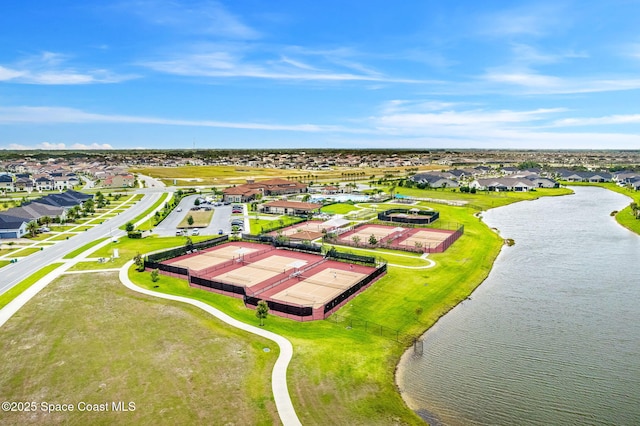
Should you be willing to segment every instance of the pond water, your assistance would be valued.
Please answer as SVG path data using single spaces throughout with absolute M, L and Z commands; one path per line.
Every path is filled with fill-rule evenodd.
M 423 354 L 419 355 L 410 350 L 404 355 L 398 369 L 397 380 L 405 401 L 430 424 L 461 425 L 640 424 L 640 267 L 640 238 L 616 223 L 610 213 L 629 204 L 629 198 L 600 188 L 575 187 L 575 195 L 519 203 L 484 212 L 484 222 L 498 229 L 502 237 L 515 239 L 515 246 L 503 248 L 488 278 L 471 297 L 447 314 L 423 336 Z

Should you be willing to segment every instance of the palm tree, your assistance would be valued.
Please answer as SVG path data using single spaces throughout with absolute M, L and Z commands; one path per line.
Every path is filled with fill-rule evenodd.
M 34 237 L 36 234 L 38 229 L 38 225 L 36 221 L 32 221 L 27 224 L 27 231 L 29 232 L 30 236 Z

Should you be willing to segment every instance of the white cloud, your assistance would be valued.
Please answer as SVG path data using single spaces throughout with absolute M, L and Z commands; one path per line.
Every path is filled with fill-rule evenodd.
M 0 65 L 0 81 L 25 84 L 48 85 L 73 85 L 117 83 L 137 77 L 132 75 L 119 75 L 107 70 L 101 69 L 96 69 L 80 71 L 72 67 L 65 67 L 64 64 L 68 59 L 67 55 L 51 52 L 42 52 L 41 54 L 29 57 L 21 60 L 9 66 L 4 66 Z
M 590 126 L 595 125 L 611 125 L 634 124 L 640 124 L 640 114 L 622 114 L 620 115 L 614 115 L 599 117 L 568 118 L 554 121 L 551 125 L 558 127 Z
M 7 149 L 12 150 L 31 150 L 35 149 L 50 150 L 67 150 L 72 149 L 79 150 L 77 149 L 88 150 L 103 150 L 114 149 L 112 145 L 104 143 L 104 144 L 93 143 L 88 145 L 87 144 L 77 143 L 73 144 L 68 147 L 65 143 L 57 143 L 43 142 L 33 146 L 29 146 L 22 144 L 11 143 Z
M 244 122 L 230 122 L 210 120 L 190 120 L 137 116 L 113 115 L 92 113 L 72 108 L 58 107 L 32 107 L 22 106 L 20 107 L 0 107 L 0 124 L 18 124 L 33 123 L 50 124 L 73 123 L 105 123 L 128 124 L 148 124 L 181 126 L 223 128 L 256 130 L 310 132 L 349 132 L 354 130 L 338 126 L 309 124 L 279 124 Z
M 521 6 L 488 14 L 478 16 L 478 32 L 482 35 L 494 37 L 517 36 L 542 37 L 561 27 L 566 27 L 570 22 L 569 15 L 563 11 L 563 7 L 561 3 L 533 3 L 533 4 Z
M 169 28 L 181 33 L 206 34 L 226 37 L 233 39 L 255 39 L 261 36 L 260 32 L 246 24 L 238 17 L 230 12 L 218 1 L 204 1 L 186 4 L 168 0 L 127 0 L 115 5 L 114 7 L 125 12 L 133 14 L 144 21 L 152 24 Z
M 318 52 L 310 52 L 295 48 L 272 47 L 228 43 L 222 44 L 193 46 L 191 52 L 177 55 L 173 54 L 164 59 L 143 61 L 139 64 L 159 72 L 184 76 L 216 78 L 250 78 L 291 81 L 347 81 L 409 83 L 407 84 L 427 83 L 428 81 L 385 76 L 381 73 L 348 58 L 342 57 L 334 50 L 323 56 Z M 261 49 L 261 55 L 254 55 L 253 49 Z M 291 57 L 296 53 L 308 60 Z M 316 63 L 308 63 L 312 57 Z

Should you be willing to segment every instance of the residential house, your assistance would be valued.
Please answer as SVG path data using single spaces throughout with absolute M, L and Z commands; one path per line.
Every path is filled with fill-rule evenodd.
M 0 213 L 0 239 L 5 239 L 20 238 L 27 233 L 27 226 L 28 222 L 23 219 L 6 214 L 6 212 L 2 212 L 4 213 Z
M 276 201 L 269 202 L 260 206 L 260 210 L 265 213 L 278 214 L 297 216 L 302 216 L 319 211 L 323 204 L 302 202 L 297 202 L 278 200 Z
M 36 190 L 41 191 L 49 191 L 54 189 L 54 180 L 48 175 L 39 175 L 34 178 L 35 188 Z
M 15 191 L 25 191 L 31 193 L 34 189 L 34 182 L 31 178 L 27 177 L 17 177 L 16 181 L 14 183 Z
M 0 175 L 0 191 L 9 192 L 13 192 L 15 189 L 14 185 L 13 176 L 12 176 L 8 174 L 4 174 Z
M 452 188 L 459 187 L 459 183 L 451 179 L 445 177 L 441 177 L 439 174 L 429 173 L 420 173 L 413 175 L 410 179 L 419 184 L 424 184 L 432 188 L 443 188 L 447 187 Z
M 135 179 L 133 175 L 129 174 L 117 174 L 115 175 L 109 176 L 104 179 L 102 186 L 106 188 L 116 188 L 129 187 L 133 187 Z
M 478 190 L 499 191 L 514 191 L 523 192 L 528 191 L 536 187 L 533 182 L 529 181 L 528 179 L 512 178 L 505 177 L 503 178 L 495 178 L 477 179 L 470 183 L 470 187 Z

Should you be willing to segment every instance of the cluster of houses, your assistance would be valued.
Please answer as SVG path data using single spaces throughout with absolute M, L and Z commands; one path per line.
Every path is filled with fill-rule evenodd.
M 38 161 L 31 158 L 19 161 L 0 161 L 0 169 L 5 171 L 0 173 L 0 191 L 11 192 L 25 192 L 57 190 L 62 191 L 73 188 L 81 183 L 80 174 L 87 176 L 96 181 L 100 181 L 102 187 L 111 188 L 134 187 L 135 177 L 128 170 L 128 165 L 117 165 L 106 162 L 97 161 L 87 162 L 83 161 L 79 162 L 69 161 L 62 159 L 50 159 L 46 161 Z
M 560 186 L 554 179 L 541 175 L 541 171 L 537 169 L 519 170 L 515 168 L 507 167 L 502 168 L 499 176 L 488 176 L 492 169 L 482 166 L 470 169 L 456 169 L 444 172 L 438 172 L 418 173 L 409 178 L 417 184 L 422 184 L 432 188 L 456 188 L 462 186 L 466 186 L 477 190 L 500 191 L 528 191 L 537 188 L 552 188 Z
M 50 194 L 32 201 L 19 207 L 14 207 L 0 213 L 0 239 L 22 238 L 27 232 L 27 227 L 30 222 L 36 222 L 44 217 L 53 218 L 65 218 L 68 210 L 76 206 L 81 205 L 87 200 L 93 198 L 91 195 L 84 194 L 73 190 L 69 190 L 58 194 Z
M 558 180 L 573 182 L 587 182 L 591 183 L 614 182 L 621 186 L 627 186 L 640 191 L 640 173 L 625 171 L 613 173 L 594 171 L 575 171 L 560 169 L 544 173 L 538 169 L 521 170 L 510 167 L 501 168 L 498 176 L 486 176 L 490 169 L 481 167 L 470 169 L 457 169 L 444 172 L 437 172 L 417 173 L 409 179 L 417 184 L 421 184 L 433 188 L 456 188 L 464 185 L 477 190 L 500 191 L 528 191 L 538 188 L 554 188 L 559 186 Z
M 80 178 L 73 172 L 60 172 L 42 173 L 33 175 L 27 172 L 25 173 L 6 173 L 0 174 L 0 191 L 5 193 L 10 192 L 25 192 L 30 193 L 34 191 L 52 191 L 56 190 L 61 191 L 71 189 L 80 184 Z

